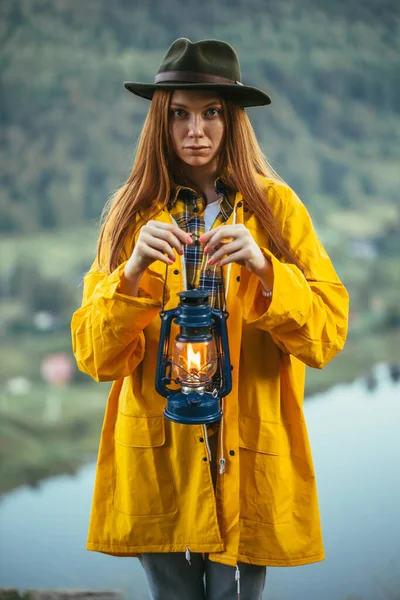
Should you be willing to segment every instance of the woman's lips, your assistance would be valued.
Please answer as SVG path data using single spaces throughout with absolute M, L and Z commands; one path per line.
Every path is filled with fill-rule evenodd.
M 204 151 L 209 149 L 209 147 L 201 146 L 196 146 L 198 147 L 192 146 L 188 147 L 185 147 L 185 150 L 188 150 L 192 152 L 197 152 Z

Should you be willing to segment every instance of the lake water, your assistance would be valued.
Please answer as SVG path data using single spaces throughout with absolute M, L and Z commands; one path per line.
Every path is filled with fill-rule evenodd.
M 378 387 L 372 392 L 368 392 L 364 381 L 337 387 L 328 392 L 307 400 L 305 410 L 316 469 L 325 546 L 327 558 L 321 563 L 295 568 L 268 568 L 267 583 L 264 598 L 270 600 L 371 600 L 394 600 L 400 593 L 400 386 L 391 381 L 384 365 L 376 368 Z M 60 476 L 43 483 L 37 490 L 21 488 L 2 498 L 0 504 L 0 587 L 39 588 L 60 588 L 123 589 L 129 599 L 148 600 L 146 582 L 137 559 L 112 557 L 85 551 L 85 543 L 94 476 L 94 465 L 87 465 L 74 476 Z

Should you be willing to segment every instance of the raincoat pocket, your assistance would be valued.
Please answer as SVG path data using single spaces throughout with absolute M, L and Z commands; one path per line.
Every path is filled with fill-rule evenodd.
M 113 500 L 114 506 L 119 512 L 138 517 L 161 517 L 175 513 L 177 509 L 176 493 L 165 435 L 165 423 L 163 415 L 145 416 L 132 416 L 119 412 L 114 430 L 115 450 L 115 483 Z
M 240 516 L 243 519 L 259 523 L 276 524 L 287 523 L 290 519 L 293 506 L 293 476 L 290 449 L 290 442 L 288 429 L 282 424 L 262 421 L 241 416 L 239 425 L 240 439 L 240 466 L 241 488 L 246 491 L 241 496 Z

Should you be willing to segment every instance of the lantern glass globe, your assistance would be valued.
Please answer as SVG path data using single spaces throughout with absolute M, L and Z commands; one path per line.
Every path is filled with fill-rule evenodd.
M 175 340 L 172 355 L 172 366 L 174 375 L 178 378 L 181 385 L 193 388 L 202 387 L 210 383 L 217 370 L 218 365 L 216 345 L 214 339 L 209 341 L 195 342 L 179 341 Z

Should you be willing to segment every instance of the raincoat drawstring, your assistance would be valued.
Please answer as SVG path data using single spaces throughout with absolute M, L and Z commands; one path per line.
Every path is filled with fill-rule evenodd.
M 238 600 L 240 600 L 240 570 L 237 564 L 236 566 L 235 577 L 235 581 L 237 581 L 237 596 Z
M 222 415 L 220 425 L 220 451 L 219 468 L 219 472 L 222 476 L 225 472 L 226 468 L 226 461 L 224 455 L 224 445 L 223 441 L 224 425 L 224 397 L 221 400 L 221 405 Z M 227 274 L 225 290 L 225 304 L 224 311 L 226 308 L 229 288 L 232 263 L 228 263 Z M 236 223 L 236 205 L 234 206 L 232 224 L 235 225 Z
M 221 428 L 220 435 L 220 446 L 221 450 L 219 462 L 219 472 L 221 475 L 225 473 L 225 468 L 224 447 L 223 440 L 224 418 L 224 398 L 222 398 L 221 401 L 221 406 L 222 414 L 220 428 Z
M 205 439 L 205 443 L 208 455 L 209 462 L 211 462 L 212 458 L 210 444 L 209 446 L 209 441 L 207 429 L 207 425 L 205 424 L 203 424 L 203 428 Z

